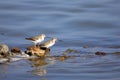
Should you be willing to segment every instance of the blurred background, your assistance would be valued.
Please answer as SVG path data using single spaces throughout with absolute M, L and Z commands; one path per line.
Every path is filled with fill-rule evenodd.
M 1 0 L 0 3 L 0 43 L 3 43 L 8 44 L 9 47 L 18 47 L 22 49 L 26 49 L 25 48 L 30 45 L 34 44 L 24 39 L 27 37 L 35 36 L 40 34 L 43 33 L 50 37 L 58 37 L 58 38 L 63 41 L 59 42 L 59 41 L 52 47 L 51 52 L 54 56 L 56 54 L 58 55 L 62 53 L 67 50 L 74 50 L 79 52 L 77 53 L 73 52 L 73 55 L 79 55 L 80 57 L 75 58 L 60 62 L 58 61 L 53 61 L 45 66 L 43 66 L 40 69 L 32 67 L 31 66 L 30 62 L 26 60 L 20 60 L 22 61 L 12 63 L 8 65 L 0 65 L 0 80 L 14 80 L 12 79 L 21 80 L 57 80 L 93 80 L 120 80 L 120 75 L 119 77 L 120 71 L 120 55 L 113 55 L 108 53 L 120 52 L 120 0 Z M 95 56 L 95 51 L 102 51 L 107 53 L 109 54 L 106 56 Z M 47 42 L 48 38 L 44 40 Z M 37 71 L 37 76 L 32 74 L 36 74 Z M 42 74 L 41 76 L 38 74 Z M 32 73 L 29 72 L 32 71 Z
M 6 43 L 12 46 L 16 46 L 15 45 L 19 46 L 28 44 L 32 44 L 30 42 L 25 40 L 24 38 L 44 33 L 49 36 L 53 37 L 55 36 L 62 40 L 67 44 L 59 43 L 62 44 L 58 46 L 81 46 L 85 44 L 87 45 L 106 46 L 119 45 L 120 41 L 120 32 L 119 34 L 120 26 L 120 9 L 119 11 L 120 4 L 119 6 L 120 2 L 119 0 L 102 0 L 98 1 L 94 0 L 71 0 L 73 1 L 65 0 L 16 0 L 5 0 L 0 2 L 0 40 L 1 38 L 0 43 Z

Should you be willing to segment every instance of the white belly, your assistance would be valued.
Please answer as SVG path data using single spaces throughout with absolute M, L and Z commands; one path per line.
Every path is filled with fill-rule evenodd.
M 44 39 L 39 39 L 35 41 L 31 41 L 37 44 L 38 43 L 42 42 Z
M 48 48 L 54 45 L 56 43 L 54 42 L 52 43 L 51 43 L 45 46 L 46 47 Z

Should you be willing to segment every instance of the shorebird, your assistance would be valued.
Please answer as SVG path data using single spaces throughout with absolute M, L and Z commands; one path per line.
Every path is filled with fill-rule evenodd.
M 43 47 L 48 48 L 54 45 L 57 40 L 57 38 L 56 37 L 52 38 L 52 39 L 48 41 L 43 43 L 44 44 L 40 44 L 40 47 Z
M 28 38 L 24 38 L 31 41 L 35 44 L 36 47 L 37 43 L 38 43 L 42 42 L 46 36 L 45 34 L 40 34 L 42 35 L 35 36 Z

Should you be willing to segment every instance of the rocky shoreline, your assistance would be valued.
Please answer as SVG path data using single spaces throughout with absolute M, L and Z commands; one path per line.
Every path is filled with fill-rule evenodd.
M 40 45 L 34 46 L 28 46 L 25 51 L 23 51 L 20 49 L 16 47 L 15 47 L 11 49 L 10 49 L 8 45 L 4 44 L 0 44 L 0 63 L 3 63 L 15 61 L 23 59 L 37 58 L 41 58 L 42 57 L 47 58 L 48 57 L 52 59 L 56 59 L 62 61 L 63 61 L 69 58 L 72 58 L 77 57 L 72 55 L 72 56 L 67 55 L 67 53 L 79 53 L 79 51 L 70 49 L 67 49 L 66 52 L 65 50 L 61 56 L 53 56 L 55 55 L 51 56 L 50 53 L 50 49 L 49 48 L 41 47 Z M 96 55 L 100 56 L 104 56 L 108 54 L 109 54 L 109 53 L 97 51 L 98 52 L 93 53 Z M 115 52 L 111 54 L 120 55 L 120 52 Z M 87 47 L 82 47 L 85 48 Z
M 44 57 L 49 55 L 49 53 L 50 49 L 46 48 L 41 48 L 38 46 L 34 47 L 36 46 L 31 46 L 27 47 L 25 51 L 21 51 L 19 48 L 15 47 L 11 49 L 9 49 L 8 45 L 4 44 L 0 44 L 0 63 L 2 63 L 10 61 L 13 57 L 18 56 L 22 58 L 22 57 L 26 58 L 35 56 L 33 57 Z

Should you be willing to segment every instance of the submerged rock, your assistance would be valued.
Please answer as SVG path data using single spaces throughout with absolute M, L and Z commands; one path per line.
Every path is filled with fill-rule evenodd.
M 103 55 L 103 56 L 107 54 L 104 52 L 97 52 L 94 54 L 99 55 Z
M 66 54 L 62 54 L 64 55 L 58 57 L 59 62 L 60 61 L 64 61 L 68 58 Z
M 113 52 L 115 53 L 111 53 L 119 56 L 120 56 L 120 52 Z
M 115 52 L 112 54 L 120 54 L 120 52 Z
M 9 49 L 7 45 L 5 44 L 0 44 L 0 56 L 5 57 L 9 56 Z
M 68 49 L 63 52 L 65 53 L 78 53 L 78 51 L 73 49 Z

